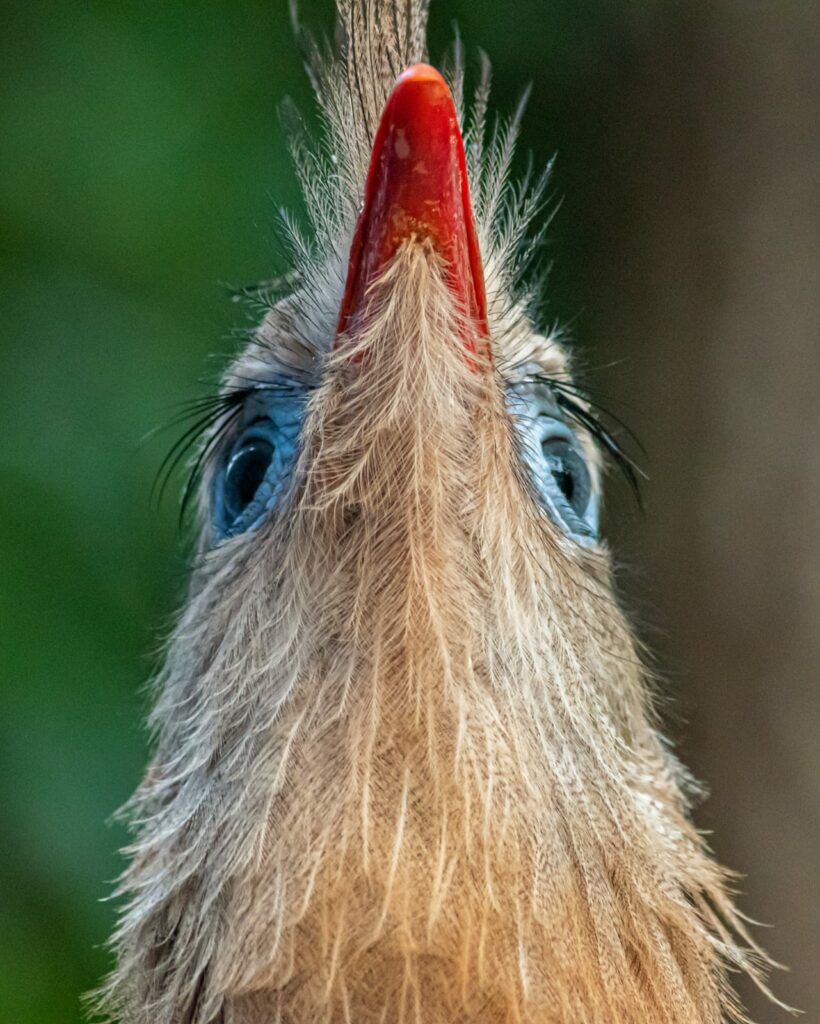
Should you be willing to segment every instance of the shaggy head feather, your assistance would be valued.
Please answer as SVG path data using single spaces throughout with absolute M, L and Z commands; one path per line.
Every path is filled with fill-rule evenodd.
M 380 1021 L 432 1024 L 715 1024 L 740 1013 L 726 980 L 727 967 L 758 973 L 723 878 L 685 814 L 685 777 L 659 736 L 634 640 L 613 596 L 607 550 L 575 544 L 552 523 L 537 503 L 503 394 L 531 368 L 569 380 L 559 340 L 536 333 L 520 279 L 526 232 L 543 187 L 507 189 L 518 118 L 484 144 L 488 75 L 485 71 L 465 132 L 471 186 L 487 281 L 492 354 L 486 366 L 467 363 L 460 340 L 465 329 L 435 252 L 425 244 L 404 245 L 371 290 L 367 317 L 341 345 L 333 346 L 347 254 L 378 117 L 398 72 L 424 57 L 426 3 L 341 0 L 339 55 L 312 48 L 311 68 L 326 129 L 321 147 L 293 146 L 312 221 L 314 245 L 292 236 L 298 255 L 297 290 L 274 306 L 226 378 L 226 391 L 288 375 L 311 389 L 297 464 L 276 510 L 258 528 L 215 544 L 210 524 L 212 476 L 231 431 L 211 437 L 201 499 L 201 557 L 159 681 L 155 711 L 156 756 L 130 807 L 136 834 L 122 888 L 128 897 L 114 942 L 119 962 L 102 999 L 108 1012 L 126 1024 L 375 1024 Z M 461 60 L 451 82 L 461 110 Z M 596 479 L 599 473 L 590 437 L 582 436 Z

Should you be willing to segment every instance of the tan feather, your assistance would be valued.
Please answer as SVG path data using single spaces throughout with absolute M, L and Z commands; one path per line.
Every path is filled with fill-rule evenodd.
M 127 900 L 114 941 L 119 963 L 103 997 L 108 1011 L 126 1024 L 421 1023 L 428 1024 L 713 1024 L 742 1016 L 726 979 L 729 967 L 758 975 L 759 959 L 725 890 L 725 877 L 686 816 L 685 776 L 659 735 L 635 642 L 613 595 L 608 552 L 575 544 L 556 528 L 534 500 L 504 396 L 505 384 L 533 364 L 554 375 L 568 373 L 559 341 L 536 334 L 520 298 L 515 257 L 539 194 L 522 193 L 512 209 L 504 189 L 519 118 L 480 154 L 488 76 L 479 91 L 470 173 L 489 288 L 493 365 L 471 368 L 463 357 L 461 324 L 436 255 L 425 245 L 405 245 L 374 288 L 365 326 L 332 351 L 342 272 L 376 122 L 397 70 L 423 56 L 427 4 L 341 0 L 342 56 L 315 58 L 312 65 L 327 129 L 325 156 L 300 158 L 320 250 L 304 250 L 300 291 L 271 310 L 226 383 L 296 370 L 314 381 L 298 464 L 287 495 L 260 528 L 214 546 L 210 532 L 210 476 L 203 483 L 200 560 L 157 687 L 155 759 L 130 808 L 137 832 L 121 889 Z M 316 183 L 317 168 L 331 165 L 336 177 Z

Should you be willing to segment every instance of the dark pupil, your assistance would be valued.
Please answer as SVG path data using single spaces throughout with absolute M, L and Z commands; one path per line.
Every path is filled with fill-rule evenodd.
M 273 446 L 264 440 L 256 440 L 245 445 L 232 456 L 225 471 L 224 494 L 225 509 L 229 518 L 234 521 L 253 500 L 264 479 L 273 456 Z
M 542 451 L 549 471 L 556 485 L 569 505 L 577 515 L 582 516 L 587 508 L 591 492 L 591 481 L 587 467 L 582 457 L 570 443 L 559 439 L 552 438 L 543 442 Z
M 574 484 L 574 478 L 567 468 L 562 465 L 551 470 L 553 477 L 564 496 L 571 505 L 575 487 Z

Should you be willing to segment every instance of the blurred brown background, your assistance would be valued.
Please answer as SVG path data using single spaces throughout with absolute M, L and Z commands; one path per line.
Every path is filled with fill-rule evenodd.
M 666 680 L 668 729 L 711 796 L 695 813 L 722 860 L 740 872 L 743 910 L 775 927 L 760 934 L 763 944 L 792 971 L 774 976 L 776 992 L 816 1020 L 820 1003 L 820 692 L 820 3 L 792 0 L 433 0 L 431 55 L 444 51 L 456 20 L 471 54 L 481 45 L 494 61 L 496 109 L 509 110 L 526 81 L 535 83 L 523 140 L 541 164 L 557 152 L 553 198 L 562 204 L 550 230 L 549 316 L 569 324 L 595 392 L 637 432 L 648 451 L 644 517 L 614 484 L 607 529 L 619 557 L 621 587 Z M 23 1024 L 64 1024 L 82 1019 L 78 999 L 105 971 L 113 908 L 104 902 L 125 836 L 105 821 L 133 789 L 146 758 L 141 687 L 183 587 L 185 543 L 177 534 L 173 499 L 157 509 L 148 501 L 152 479 L 174 434 L 141 446 L 139 440 L 216 375 L 244 319 L 220 286 L 264 279 L 279 265 L 271 239 L 276 205 L 297 203 L 276 110 L 285 93 L 309 108 L 307 88 L 290 38 L 285 0 L 199 0 L 195 3 L 5 0 L 0 5 L 0 413 L 4 442 L 0 450 L 0 798 L 4 827 L 0 858 L 0 1020 Z M 747 992 L 753 1018 L 764 1024 L 789 1018 Z M 304 19 L 327 26 L 331 0 L 304 0 Z
M 602 237 L 594 261 L 607 309 L 607 351 L 625 359 L 606 381 L 636 409 L 632 423 L 651 450 L 651 480 L 646 489 L 648 516 L 629 538 L 669 639 L 657 645 L 682 705 L 682 752 L 698 777 L 706 780 L 712 797 L 696 814 L 722 860 L 746 876 L 740 883 L 745 912 L 776 927 L 760 939 L 791 974 L 773 979 L 778 995 L 820 1020 L 820 568 L 820 4 L 713 1 L 682 5 L 668 23 L 634 34 L 636 60 L 621 80 L 608 113 L 610 167 L 620 209 Z M 778 1020 L 776 1010 L 750 996 L 757 1020 Z

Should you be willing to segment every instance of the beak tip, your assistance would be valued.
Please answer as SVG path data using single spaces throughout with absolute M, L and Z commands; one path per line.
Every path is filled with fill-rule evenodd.
M 406 68 L 398 77 L 394 86 L 393 92 L 407 85 L 434 84 L 449 93 L 445 79 L 437 69 L 427 63 L 417 63 Z

